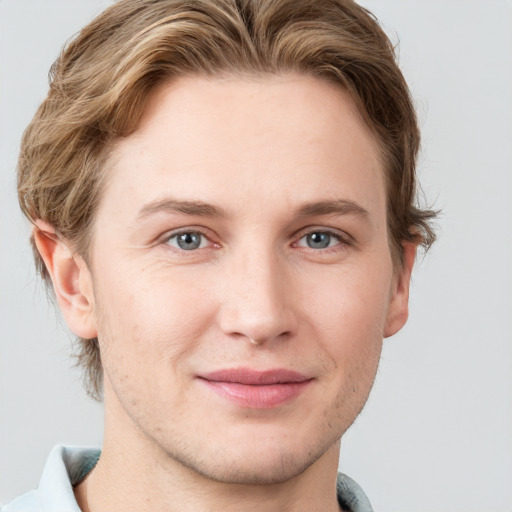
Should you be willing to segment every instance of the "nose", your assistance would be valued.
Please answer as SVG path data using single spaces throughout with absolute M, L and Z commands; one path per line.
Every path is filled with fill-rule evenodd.
M 266 344 L 272 341 L 282 340 L 293 335 L 296 328 L 297 318 L 294 306 L 294 301 L 296 297 L 293 281 L 290 277 L 290 269 L 274 254 L 270 251 L 253 251 L 231 260 L 224 274 L 223 292 L 220 298 L 220 306 L 218 314 L 218 323 L 224 334 L 244 339 L 253 344 L 258 345 Z

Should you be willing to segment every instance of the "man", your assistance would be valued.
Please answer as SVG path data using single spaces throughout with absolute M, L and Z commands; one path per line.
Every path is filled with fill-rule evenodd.
M 352 1 L 125 0 L 114 4 L 89 25 L 66 47 L 54 68 L 50 92 L 24 135 L 19 164 L 19 195 L 22 209 L 32 222 L 38 268 L 52 286 L 68 327 L 80 338 L 90 393 L 105 400 L 105 431 L 102 452 L 57 448 L 51 455 L 38 490 L 15 500 L 5 511 L 52 510 L 165 510 L 371 511 L 371 507 L 361 489 L 345 475 L 337 476 L 340 439 L 364 406 L 375 376 L 383 338 L 398 332 L 407 319 L 408 286 L 418 244 L 432 243 L 431 213 L 414 206 L 418 129 L 407 87 L 394 59 L 392 46 L 372 16 Z

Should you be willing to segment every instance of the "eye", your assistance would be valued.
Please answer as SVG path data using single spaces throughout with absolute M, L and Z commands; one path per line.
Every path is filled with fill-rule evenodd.
M 173 235 L 168 239 L 166 243 L 171 246 L 181 250 L 188 251 L 192 251 L 198 249 L 204 248 L 208 245 L 208 241 L 206 237 L 201 233 L 197 231 L 188 231 L 184 232 L 181 232 Z
M 340 236 L 328 231 L 315 231 L 307 234 L 299 239 L 296 245 L 302 247 L 307 247 L 313 249 L 326 249 L 338 245 L 342 240 Z

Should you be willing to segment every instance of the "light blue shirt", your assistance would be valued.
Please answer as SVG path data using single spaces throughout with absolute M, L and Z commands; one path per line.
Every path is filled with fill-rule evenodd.
M 51 452 L 45 466 L 38 488 L 27 493 L 17 498 L 10 503 L 1 508 L 1 512 L 81 512 L 74 495 L 73 486 L 83 480 L 95 465 L 101 453 L 99 449 L 76 447 L 55 446 Z
M 45 466 L 38 489 L 28 492 L 1 508 L 1 512 L 81 512 L 74 496 L 73 486 L 81 482 L 94 467 L 100 457 L 100 450 L 91 448 L 56 446 L 52 451 Z M 343 507 L 351 512 L 374 512 L 368 499 L 360 487 L 349 476 L 339 473 L 337 484 L 338 501 Z

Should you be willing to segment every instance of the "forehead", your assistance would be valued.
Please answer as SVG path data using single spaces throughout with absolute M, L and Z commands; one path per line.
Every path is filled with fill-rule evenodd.
M 171 196 L 215 203 L 222 201 L 235 211 L 248 201 L 277 201 L 292 208 L 297 203 L 323 199 L 339 199 L 340 192 L 347 199 L 364 203 L 365 209 L 384 208 L 384 178 L 377 143 L 363 121 L 349 94 L 339 86 L 317 78 L 295 74 L 244 78 L 238 77 L 210 78 L 186 76 L 161 85 L 151 93 L 137 131 L 117 143 L 114 149 L 103 202 L 121 202 L 130 196 L 131 207 L 137 203 Z

